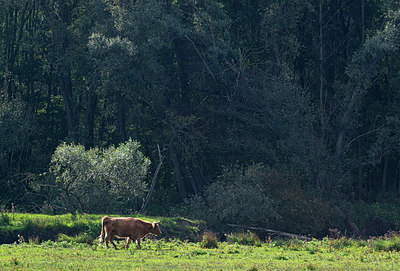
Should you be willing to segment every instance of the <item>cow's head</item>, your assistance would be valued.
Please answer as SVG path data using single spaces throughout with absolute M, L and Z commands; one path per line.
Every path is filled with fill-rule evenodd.
M 152 224 L 151 233 L 152 233 L 158 236 L 162 234 L 162 232 L 161 232 L 159 224 L 160 224 L 160 221 L 156 222 L 153 222 Z

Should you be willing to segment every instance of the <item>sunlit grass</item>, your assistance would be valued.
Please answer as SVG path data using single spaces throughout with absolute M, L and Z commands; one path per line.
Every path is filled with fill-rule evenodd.
M 127 250 L 104 249 L 104 245 L 80 243 L 69 241 L 55 242 L 49 241 L 43 242 L 39 245 L 26 243 L 0 246 L 0 270 L 106 270 L 110 269 L 117 270 L 253 270 L 390 270 L 399 270 L 400 253 L 396 251 L 376 251 L 371 241 L 360 244 L 353 240 L 345 245 L 337 247 L 337 240 L 322 239 L 309 242 L 293 241 L 293 240 L 263 243 L 259 246 L 232 244 L 225 242 L 218 243 L 218 247 L 209 249 L 202 247 L 201 243 L 194 243 L 177 240 L 145 240 L 140 251 L 134 244 Z M 121 249 L 125 243 L 121 242 L 117 244 Z
M 261 240 L 251 232 L 229 234 L 225 236 L 228 242 L 219 242 L 216 236 L 210 232 L 200 237 L 201 229 L 197 226 L 202 224 L 181 218 L 141 217 L 146 220 L 152 221 L 161 219 L 163 232 L 162 239 L 144 240 L 141 251 L 133 243 L 128 250 L 123 249 L 124 241 L 117 242 L 119 250 L 110 249 L 106 250 L 104 244 L 99 245 L 97 237 L 100 233 L 100 223 L 102 215 L 78 214 L 59 215 L 55 216 L 11 213 L 2 213 L 0 217 L 0 238 L 13 238 L 12 244 L 0 245 L 0 270 L 162 270 L 400 270 L 400 235 L 392 234 L 385 237 L 366 240 L 342 239 L 329 239 L 315 240 L 307 242 L 294 239 L 284 240 Z M 181 241 L 190 238 L 199 242 Z M 171 239 L 173 235 L 182 239 Z

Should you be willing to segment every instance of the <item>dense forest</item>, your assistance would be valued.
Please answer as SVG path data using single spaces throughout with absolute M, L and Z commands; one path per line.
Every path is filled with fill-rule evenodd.
M 345 227 L 336 216 L 335 208 L 341 210 L 361 227 L 373 216 L 379 215 L 400 227 L 400 64 L 400 2 L 392 0 L 150 0 L 0 0 L 0 208 L 32 212 L 136 213 L 140 210 L 152 214 L 191 216 L 204 219 L 211 225 L 242 224 L 315 235 L 325 234 L 330 227 Z

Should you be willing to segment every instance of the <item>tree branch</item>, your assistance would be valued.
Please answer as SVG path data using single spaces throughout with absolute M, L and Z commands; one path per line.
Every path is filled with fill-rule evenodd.
M 159 157 L 159 162 L 152 179 L 152 181 L 149 192 L 144 200 L 139 212 L 141 214 L 143 213 L 146 208 L 154 190 L 156 181 L 163 161 L 163 157 L 160 150 L 159 144 L 157 144 L 158 153 Z M 166 149 L 164 145 L 163 151 Z

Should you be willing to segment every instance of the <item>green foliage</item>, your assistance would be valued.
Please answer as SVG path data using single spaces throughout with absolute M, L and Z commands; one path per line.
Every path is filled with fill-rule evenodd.
M 237 243 L 237 244 L 249 246 L 261 246 L 261 242 L 259 238 L 256 234 L 249 231 L 248 232 L 244 232 L 227 234 L 225 235 L 226 239 L 226 242 L 233 244 Z
M 222 226 L 227 224 L 254 225 L 279 229 L 283 231 L 322 236 L 327 232 L 332 222 L 333 216 L 331 209 L 328 204 L 301 187 L 299 177 L 292 175 L 285 175 L 259 164 L 244 168 L 237 166 L 226 168 L 219 179 L 206 188 L 204 198 L 196 197 L 186 200 L 179 212 L 186 216 L 203 218 L 208 224 L 227 230 Z
M 6 226 L 10 224 L 10 221 L 11 219 L 8 213 L 1 213 L 0 222 L 0 226 Z
M 390 233 L 385 236 L 385 237 L 373 239 L 371 241 L 371 246 L 374 250 L 379 251 L 395 251 L 399 252 L 400 250 L 400 237 L 399 233 L 393 232 L 395 233 Z
M 347 209 L 349 215 L 356 224 L 361 229 L 365 228 L 372 219 L 377 216 L 382 218 L 394 224 L 398 231 L 400 223 L 400 211 L 397 207 L 399 203 L 397 199 L 383 203 L 375 202 L 377 203 L 368 203 L 363 201 L 354 203 L 344 202 L 342 207 Z
M 32 147 L 33 134 L 35 133 L 35 124 L 34 117 L 29 106 L 20 99 L 15 99 L 5 100 L 0 96 L 0 180 L 0 184 L 2 187 L 0 194 L 0 198 L 2 202 L 14 200 L 18 197 L 21 197 L 22 192 L 21 190 L 27 182 L 19 180 L 16 176 L 25 176 L 26 172 L 31 168 L 29 163 L 24 158 Z M 14 198 L 10 196 L 14 194 Z
M 274 207 L 274 202 L 269 196 L 268 187 L 265 186 L 266 169 L 260 165 L 254 165 L 244 169 L 240 167 L 225 168 L 221 177 L 207 188 L 205 195 L 209 213 L 214 214 L 218 222 L 244 224 L 260 223 L 262 221 L 265 223 L 277 217 L 277 213 Z
M 89 235 L 85 233 L 81 233 L 73 237 L 71 237 L 65 234 L 60 233 L 57 238 L 57 242 L 62 242 L 81 243 L 85 243 L 91 245 L 93 242 L 94 241 L 92 236 L 89 236 Z
M 355 240 L 350 238 L 342 237 L 338 239 L 324 239 L 324 241 L 334 249 L 337 250 L 344 249 L 350 247 L 364 247 L 368 245 L 367 241 L 363 240 Z
M 167 214 L 181 201 L 188 199 L 181 212 L 206 219 L 211 224 L 223 227 L 230 222 L 268 226 L 287 231 L 323 236 L 333 220 L 328 204 L 355 200 L 388 202 L 390 197 L 398 197 L 400 125 L 398 118 L 400 110 L 399 2 L 390 0 L 334 1 L 281 0 L 277 1 L 179 0 L 116 1 L 0 0 L 0 171 L 0 204 L 9 208 L 12 202 L 22 210 L 51 214 L 66 211 L 131 213 L 137 211 L 147 187 L 144 179 L 150 167 L 145 160 L 128 153 L 136 146 L 117 145 L 131 137 L 143 144 L 142 152 L 153 161 L 158 161 L 157 144 L 165 145 L 164 160 L 148 211 Z M 385 206 L 383 213 L 400 225 L 397 213 Z M 367 205 L 364 211 L 355 206 L 359 213 L 373 213 Z M 54 174 L 45 174 L 50 162 Z M 356 225 L 366 223 L 360 214 Z M 269 170 L 256 169 L 260 163 Z M 75 143 L 62 145 L 55 149 L 63 141 Z
M 63 197 L 67 208 L 74 211 L 76 210 L 88 212 L 113 211 L 135 210 L 136 204 L 148 188 L 145 179 L 150 162 L 139 150 L 140 145 L 136 141 L 130 140 L 125 143 L 122 143 L 117 147 L 112 146 L 107 149 L 103 149 L 93 148 L 86 151 L 82 145 L 67 144 L 63 143 L 56 149 L 51 162 L 50 172 L 55 175 L 57 182 L 61 188 Z

